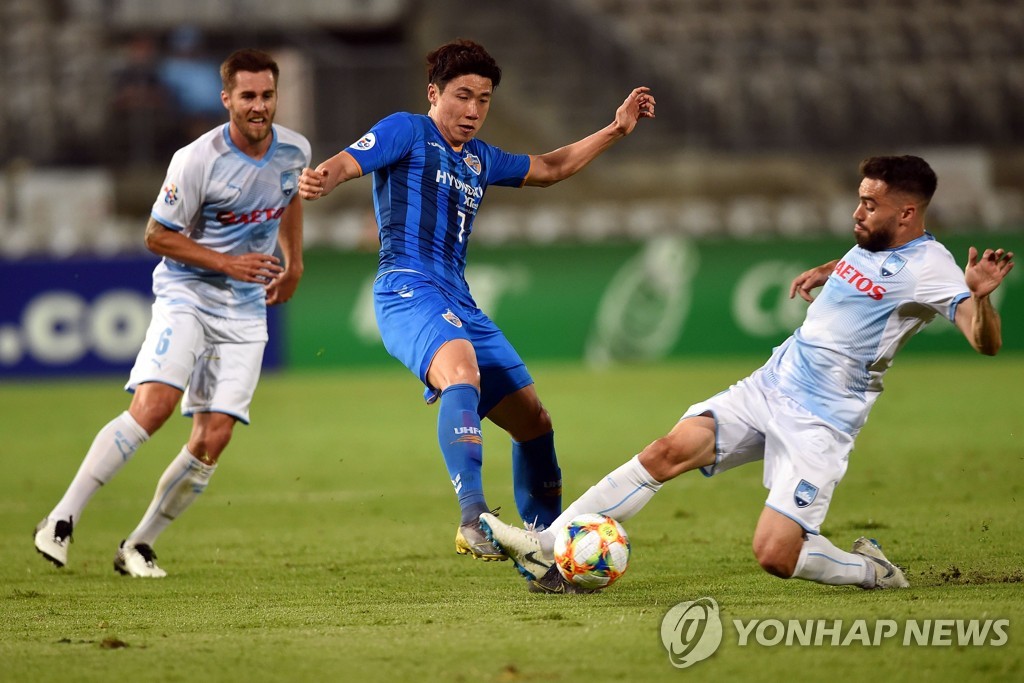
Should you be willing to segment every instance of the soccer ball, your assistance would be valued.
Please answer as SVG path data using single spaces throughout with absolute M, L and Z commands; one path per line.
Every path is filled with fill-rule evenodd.
M 609 586 L 621 576 L 627 568 L 630 552 L 630 545 L 626 532 L 617 521 L 604 515 L 591 513 L 578 516 L 557 533 L 554 546 L 555 563 L 561 575 L 568 581 L 585 589 L 596 589 Z

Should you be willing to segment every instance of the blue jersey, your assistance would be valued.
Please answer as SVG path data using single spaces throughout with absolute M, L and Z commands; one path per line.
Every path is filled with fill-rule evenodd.
M 373 172 L 375 210 L 381 244 L 379 274 L 397 270 L 411 270 L 426 275 L 442 289 L 468 304 L 473 305 L 464 276 L 468 241 L 487 186 L 496 185 L 522 187 L 531 164 L 527 155 L 514 155 L 476 139 L 469 140 L 458 153 L 448 144 L 429 116 L 397 112 L 380 121 L 365 135 L 345 150 L 357 161 L 363 174 Z

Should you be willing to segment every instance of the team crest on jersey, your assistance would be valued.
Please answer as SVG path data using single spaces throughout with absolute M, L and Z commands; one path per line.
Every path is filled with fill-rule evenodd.
M 358 150 L 365 151 L 372 149 L 377 141 L 374 133 L 370 132 L 365 135 L 351 146 Z
M 816 497 L 818 492 L 818 488 L 805 480 L 801 480 L 796 488 L 794 495 L 794 500 L 798 508 L 803 508 L 807 507 L 813 502 Z
M 165 203 L 172 206 L 176 203 L 179 197 L 178 189 L 174 183 L 171 183 L 163 188 L 164 198 Z
M 461 328 L 463 324 L 461 320 L 449 309 L 442 316 L 443 320 L 444 319 L 452 325 L 457 328 Z
M 463 160 L 466 164 L 476 175 L 480 175 L 482 168 L 481 160 L 475 155 L 468 153 L 463 158 Z
M 886 258 L 881 267 L 881 275 L 884 277 L 890 277 L 901 271 L 907 263 L 906 259 L 896 253 L 892 253 Z
M 299 173 L 296 169 L 281 172 L 281 188 L 283 193 L 286 197 L 290 197 L 297 188 Z

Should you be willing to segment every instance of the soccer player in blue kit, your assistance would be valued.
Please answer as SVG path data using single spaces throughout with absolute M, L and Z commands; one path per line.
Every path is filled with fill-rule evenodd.
M 277 105 L 278 64 L 265 52 L 245 48 L 232 53 L 220 67 L 223 84 L 221 99 L 230 119 L 176 152 L 146 226 L 145 243 L 150 250 L 163 257 L 153 272 L 153 317 L 125 389 L 133 393 L 129 408 L 100 429 L 64 496 L 34 531 L 36 550 L 60 568 L 66 564 L 73 530 L 89 500 L 171 416 L 180 400 L 182 413 L 194 419 L 190 438 L 161 476 L 151 503 L 137 526 L 116 550 L 114 568 L 123 575 L 161 579 L 167 573 L 157 565 L 152 543 L 205 489 L 238 421 L 249 424 L 249 407 L 259 378 L 267 334 L 266 305 L 284 303 L 294 295 L 303 271 L 302 244 L 303 213 L 297 190 L 299 172 L 311 162 L 310 143 L 300 134 L 273 123 Z M 279 247 L 285 263 L 274 253 Z
M 995 356 L 1001 345 L 1001 324 L 989 298 L 1013 267 L 1013 253 L 989 249 L 981 255 L 971 246 L 966 268 L 961 272 L 948 251 L 925 230 L 925 212 L 938 183 L 932 168 L 919 156 L 872 157 L 862 162 L 859 203 L 853 215 L 856 245 L 841 259 L 804 272 L 793 281 L 790 293 L 811 302 L 803 325 L 784 341 L 760 370 L 715 396 L 688 408 L 672 430 L 590 488 L 543 532 L 515 528 L 484 512 L 483 529 L 513 560 L 522 574 L 535 585 L 550 592 L 575 592 L 559 578 L 552 557 L 555 534 L 582 513 L 602 513 L 623 522 L 637 513 L 667 481 L 696 468 L 709 477 L 748 462 L 763 461 L 763 482 L 769 493 L 753 536 L 753 552 L 761 567 L 775 576 L 866 588 L 901 588 L 909 585 L 902 571 L 888 560 L 874 540 L 857 538 L 850 553 L 840 549 L 819 533 L 834 491 L 845 473 L 854 442 L 883 386 L 883 377 L 899 348 L 939 315 L 955 324 L 977 352 Z M 811 290 L 824 285 L 819 297 L 812 299 Z
M 500 329 L 475 305 L 464 276 L 468 243 L 487 186 L 549 186 L 578 172 L 615 142 L 631 133 L 641 118 L 654 118 L 655 100 L 646 87 L 635 88 L 616 111 L 613 123 L 581 140 L 542 155 L 511 154 L 477 139 L 502 72 L 483 46 L 469 40 L 455 40 L 428 54 L 427 114 L 396 113 L 383 119 L 352 145 L 300 177 L 300 196 L 313 201 L 329 193 L 339 184 L 372 172 L 374 204 L 381 246 L 379 268 L 374 290 L 376 318 L 386 349 L 425 383 L 427 403 L 439 400 L 438 441 L 462 511 L 455 541 L 457 552 L 486 560 L 507 559 L 480 531 L 479 515 L 487 510 L 481 475 L 483 451 L 481 420 L 484 416 L 511 435 L 515 501 L 522 520 L 533 528 L 546 528 L 561 511 L 561 475 L 555 454 L 552 420 L 540 401 L 526 366 Z

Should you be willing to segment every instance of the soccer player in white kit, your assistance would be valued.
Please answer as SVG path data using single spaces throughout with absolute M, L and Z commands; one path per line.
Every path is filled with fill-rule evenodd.
M 221 66 L 223 104 L 230 121 L 204 134 L 174 154 L 146 228 L 145 243 L 150 250 L 163 257 L 153 273 L 153 318 L 125 389 L 133 394 L 129 408 L 100 429 L 63 498 L 37 526 L 34 536 L 36 550 L 60 568 L 65 565 L 73 530 L 89 500 L 169 418 L 180 400 L 182 413 L 194 419 L 190 438 L 160 478 L 152 501 L 143 518 L 117 549 L 113 567 L 123 575 L 158 578 L 167 574 L 157 565 L 153 545 L 159 534 L 196 499 L 206 486 L 238 420 L 248 425 L 250 403 L 258 381 L 267 337 L 266 304 L 281 304 L 292 298 L 302 274 L 302 206 L 297 190 L 299 173 L 311 162 L 311 149 L 306 137 L 273 123 L 277 104 L 278 66 L 267 52 L 245 48 L 230 55 Z M 283 260 L 274 254 L 279 246 Z
M 885 557 L 876 541 L 861 537 L 854 542 L 851 553 L 840 549 L 819 533 L 833 494 L 845 472 L 854 441 L 882 389 L 882 378 L 899 348 L 938 315 L 954 323 L 978 352 L 994 356 L 1001 345 L 1000 319 L 988 298 L 1013 267 L 1013 254 L 999 249 L 979 253 L 971 246 L 965 270 L 961 272 L 948 251 L 925 230 L 925 212 L 938 182 L 933 171 L 921 157 L 872 157 L 862 162 L 858 206 L 853 215 L 856 244 L 843 258 L 804 272 L 792 282 L 790 296 L 800 295 L 811 303 L 803 325 L 778 347 L 764 366 L 722 393 L 690 407 L 669 434 L 653 442 L 574 501 L 548 529 L 539 533 L 512 527 L 485 513 L 480 524 L 534 585 L 552 592 L 573 591 L 551 565 L 555 534 L 580 513 L 601 513 L 622 521 L 636 514 L 667 481 L 698 467 L 707 477 L 761 459 L 768 496 L 753 537 L 753 551 L 760 565 L 774 576 L 866 588 L 901 588 L 909 585 L 902 571 Z M 823 284 L 816 300 L 809 292 Z

